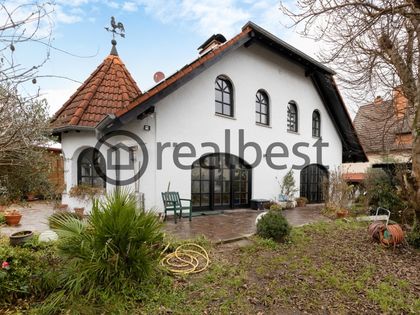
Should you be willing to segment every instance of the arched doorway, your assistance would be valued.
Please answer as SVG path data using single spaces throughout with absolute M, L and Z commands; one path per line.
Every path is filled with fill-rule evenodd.
M 308 199 L 309 203 L 320 203 L 324 201 L 323 190 L 325 181 L 328 181 L 328 173 L 327 169 L 323 166 L 318 164 L 310 164 L 301 170 L 300 177 L 300 196 Z
M 251 192 L 251 167 L 238 157 L 228 154 L 212 154 L 203 156 L 198 160 L 193 163 L 191 174 L 191 190 L 193 210 L 210 210 L 223 209 L 242 208 L 250 206 Z

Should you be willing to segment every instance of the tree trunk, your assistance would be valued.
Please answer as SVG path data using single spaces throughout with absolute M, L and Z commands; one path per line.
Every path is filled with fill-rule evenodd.
M 416 222 L 420 222 L 420 114 L 419 105 L 417 101 L 415 105 L 416 113 L 413 124 L 413 131 L 414 137 L 413 141 L 412 158 L 412 168 L 413 174 L 415 181 L 415 201 L 413 204 L 415 212 Z

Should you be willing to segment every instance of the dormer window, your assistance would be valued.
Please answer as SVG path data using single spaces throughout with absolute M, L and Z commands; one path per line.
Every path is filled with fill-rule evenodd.
M 287 130 L 293 132 L 298 132 L 298 115 L 297 106 L 295 101 L 291 101 L 288 103 L 287 112 Z
M 265 125 L 269 125 L 269 102 L 267 93 L 266 93 L 260 89 L 256 94 L 256 123 Z
M 231 82 L 227 78 L 223 76 L 219 76 L 216 80 L 215 85 L 215 110 L 216 114 L 224 115 L 226 116 L 233 117 L 233 90 Z

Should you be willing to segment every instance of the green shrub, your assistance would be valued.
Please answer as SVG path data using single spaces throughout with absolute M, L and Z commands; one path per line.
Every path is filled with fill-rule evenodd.
M 63 289 L 65 294 L 60 295 L 67 300 L 84 294 L 93 297 L 101 292 L 105 294 L 133 288 L 138 288 L 142 281 L 147 281 L 158 268 L 158 261 L 163 242 L 163 234 L 161 230 L 161 224 L 155 214 L 140 210 L 134 196 L 126 191 L 117 190 L 113 194 L 106 196 L 104 201 L 94 201 L 90 217 L 85 222 L 69 216 L 51 218 L 51 222 L 56 226 L 55 230 L 59 236 L 58 247 L 61 253 L 67 260 L 64 265 L 63 280 Z
M 0 241 L 0 310 L 2 305 L 15 303 L 22 298 L 43 298 L 57 286 L 57 269 L 60 264 L 60 259 L 56 254 L 53 246 L 45 246 L 37 248 L 31 247 L 10 247 L 8 238 L 2 238 Z
M 2 225 L 6 223 L 6 220 L 3 213 L 0 212 L 0 225 Z
M 414 247 L 420 249 L 420 224 L 417 222 L 416 222 L 413 227 L 412 231 L 409 232 L 407 236 L 407 240 L 409 244 L 410 244 Z
M 283 210 L 282 206 L 278 204 L 275 203 L 271 205 L 269 210 L 274 211 L 279 211 Z
M 56 212 L 49 217 L 48 218 L 49 227 L 52 229 L 55 229 L 59 227 L 54 223 L 58 220 L 61 221 L 63 218 L 64 220 L 68 217 L 70 217 L 81 220 L 80 219 L 79 217 L 76 213 L 72 212 L 61 211 L 57 212 Z
M 392 178 L 384 171 L 380 169 L 371 169 L 367 171 L 367 175 L 363 183 L 366 190 L 366 197 L 368 204 L 376 210 L 377 207 L 382 207 L 391 210 L 391 218 L 394 220 L 399 221 L 400 214 L 400 210 L 406 208 L 406 204 L 403 201 L 398 194 L 397 190 L 394 186 L 392 182 Z
M 272 239 L 276 241 L 282 241 L 290 234 L 291 228 L 287 221 L 282 214 L 278 211 L 270 211 L 262 217 L 257 224 L 257 235 L 258 235 L 264 238 Z

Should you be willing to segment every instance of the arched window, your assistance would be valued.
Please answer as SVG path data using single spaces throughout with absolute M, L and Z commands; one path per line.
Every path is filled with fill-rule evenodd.
M 290 101 L 288 104 L 287 111 L 287 127 L 288 131 L 297 132 L 298 130 L 298 117 L 297 106 L 295 102 L 294 101 Z
M 78 170 L 78 185 L 85 185 L 93 187 L 105 187 L 105 182 L 101 175 L 106 175 L 106 167 L 105 160 L 103 156 L 97 149 L 93 148 L 87 148 L 81 152 L 78 158 L 77 166 Z
M 256 94 L 256 122 L 260 124 L 269 125 L 269 102 L 267 94 L 263 91 L 259 90 Z
M 215 113 L 228 116 L 233 117 L 233 90 L 231 82 L 225 77 L 221 76 L 216 78 L 215 87 Z
M 318 110 L 315 110 L 312 115 L 312 133 L 313 137 L 320 137 L 320 131 L 321 127 L 320 114 Z

